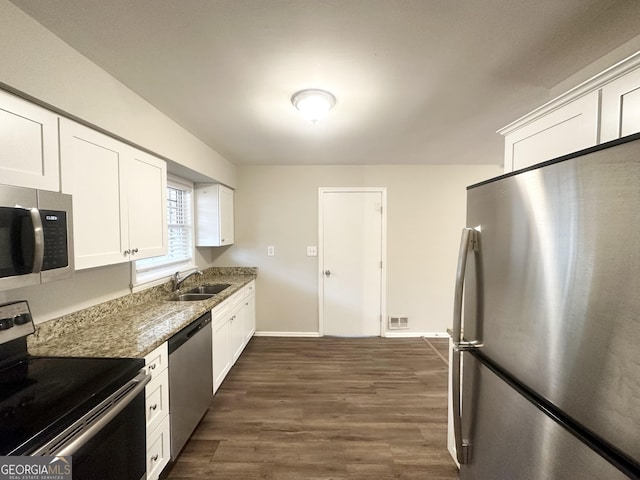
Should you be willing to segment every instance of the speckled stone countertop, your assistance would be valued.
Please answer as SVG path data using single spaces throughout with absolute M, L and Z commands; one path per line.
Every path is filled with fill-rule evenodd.
M 257 269 L 253 268 L 213 268 L 205 271 L 202 277 L 195 276 L 188 279 L 182 287 L 181 292 L 202 284 L 227 283 L 232 285 L 208 300 L 184 302 L 167 300 L 171 294 L 169 283 L 123 297 L 43 323 L 36 326 L 36 334 L 28 337 L 28 349 L 30 354 L 41 356 L 112 357 L 143 357 L 170 338 L 176 332 L 219 304 L 256 278 Z

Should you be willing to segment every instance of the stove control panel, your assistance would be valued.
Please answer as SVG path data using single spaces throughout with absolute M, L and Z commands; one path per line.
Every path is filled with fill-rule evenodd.
M 24 337 L 35 332 L 35 328 L 27 301 L 23 300 L 0 305 L 0 344 L 2 344 L 18 338 Z

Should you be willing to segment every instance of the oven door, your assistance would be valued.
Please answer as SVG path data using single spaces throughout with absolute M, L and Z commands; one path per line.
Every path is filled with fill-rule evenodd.
M 119 480 L 140 480 L 146 478 L 146 438 L 145 397 L 144 388 L 150 377 L 142 372 L 139 376 L 77 421 L 45 446 L 38 450 L 34 455 L 71 456 L 73 478 L 84 479 Z

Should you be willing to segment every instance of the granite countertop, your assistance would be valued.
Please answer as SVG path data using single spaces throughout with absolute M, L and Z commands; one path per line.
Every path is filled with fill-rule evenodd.
M 41 356 L 110 357 L 133 357 L 142 358 L 166 341 L 179 330 L 219 304 L 256 278 L 256 269 L 223 269 L 219 268 L 206 271 L 203 277 L 191 277 L 180 291 L 185 291 L 201 284 L 227 283 L 232 285 L 210 299 L 198 301 L 169 301 L 170 288 L 167 284 L 134 294 L 51 321 L 36 326 L 36 334 L 28 337 L 28 349 L 30 354 Z

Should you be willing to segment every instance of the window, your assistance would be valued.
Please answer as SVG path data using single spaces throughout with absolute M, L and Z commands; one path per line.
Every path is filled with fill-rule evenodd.
M 167 186 L 168 244 L 168 250 L 166 255 L 136 261 L 136 276 L 135 283 L 140 284 L 166 277 L 177 271 L 182 271 L 195 268 L 193 261 L 193 210 L 192 205 L 193 185 L 185 180 L 169 176 Z

